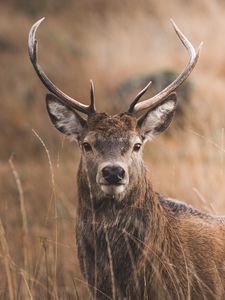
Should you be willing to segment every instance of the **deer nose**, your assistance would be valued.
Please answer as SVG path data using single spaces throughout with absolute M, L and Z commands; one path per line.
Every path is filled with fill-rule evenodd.
M 107 166 L 102 169 L 102 174 L 105 180 L 110 184 L 118 184 L 123 179 L 125 175 L 125 171 L 122 167 L 118 166 Z

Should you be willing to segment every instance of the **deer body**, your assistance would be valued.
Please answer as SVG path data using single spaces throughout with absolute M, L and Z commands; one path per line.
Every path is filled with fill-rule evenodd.
M 146 141 L 150 140 L 169 126 L 176 109 L 176 96 L 173 92 L 188 76 L 196 64 L 198 56 L 193 47 L 187 39 L 174 24 L 175 30 L 180 39 L 189 52 L 189 63 L 177 78 L 170 85 L 153 97 L 138 103 L 140 98 L 148 88 L 150 84 L 139 93 L 131 104 L 127 112 L 112 116 L 102 113 L 97 113 L 95 109 L 93 84 L 91 84 L 91 97 L 90 105 L 85 105 L 68 96 L 57 88 L 48 78 L 37 62 L 37 53 L 35 35 L 37 29 L 43 19 L 33 25 L 29 35 L 29 52 L 31 61 L 38 75 L 44 84 L 51 92 L 46 98 L 47 109 L 52 122 L 58 130 L 67 135 L 80 146 L 81 158 L 78 174 L 78 204 L 76 224 L 76 236 L 80 266 L 84 277 L 88 283 L 92 298 L 100 300 L 107 299 L 129 300 L 142 299 L 166 300 L 207 299 L 225 299 L 225 219 L 218 217 L 214 217 L 201 212 L 182 202 L 165 198 L 153 190 L 142 159 L 142 148 Z M 85 120 L 77 111 L 84 113 L 88 116 Z M 136 113 L 146 110 L 139 118 Z
M 218 220 L 207 220 L 208 216 L 194 216 L 188 210 L 183 212 L 184 208 L 176 207 L 177 215 L 172 214 L 169 209 L 162 206 L 158 220 L 151 219 L 152 215 L 149 210 L 142 212 L 144 216 L 140 217 L 141 212 L 133 209 L 120 211 L 114 210 L 117 215 L 113 221 L 111 214 L 106 215 L 108 219 L 107 225 L 101 217 L 97 218 L 95 227 L 84 223 L 83 212 L 79 212 L 77 228 L 77 241 L 79 257 L 82 271 L 90 286 L 93 295 L 98 299 L 125 299 L 171 299 L 224 299 L 224 278 L 225 274 L 224 263 L 225 232 Z M 109 259 L 108 240 L 113 258 L 112 263 L 114 269 L 112 274 Z M 124 217 L 126 218 L 132 216 L 132 222 L 124 224 Z M 95 273 L 95 250 L 97 259 L 96 263 L 97 267 L 96 278 L 92 278 Z M 204 233 L 200 227 L 204 225 Z M 90 215 L 89 223 L 93 219 Z M 137 228 L 133 222 L 139 224 Z M 162 219 L 162 210 L 165 215 Z M 108 239 L 106 237 L 106 227 Z M 93 232 L 97 233 L 93 237 Z M 154 228 L 156 223 L 158 227 Z
M 153 191 L 144 166 L 140 165 L 140 170 L 136 169 L 139 174 L 138 179 L 132 187 L 131 191 L 118 201 L 114 197 L 106 196 L 99 199 L 90 185 L 94 183 L 88 180 L 87 161 L 81 160 L 78 176 L 78 189 L 79 202 L 76 234 L 79 258 L 81 269 L 91 288 L 92 294 L 97 299 L 153 299 L 221 299 L 225 297 L 224 289 L 225 283 L 225 269 L 223 264 L 225 260 L 225 227 L 224 220 L 199 211 L 181 202 L 164 198 Z M 122 133 L 115 128 L 115 132 L 121 137 Z M 113 137 L 113 129 L 111 124 L 110 130 Z

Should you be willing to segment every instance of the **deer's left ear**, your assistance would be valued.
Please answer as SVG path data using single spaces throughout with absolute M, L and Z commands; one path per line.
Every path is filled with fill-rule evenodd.
M 148 111 L 145 115 L 138 119 L 138 126 L 140 129 L 142 135 L 146 137 L 146 139 L 151 139 L 157 134 L 164 131 L 170 124 L 172 120 L 175 110 L 176 110 L 177 98 L 175 93 L 172 93 L 162 102 L 157 106 Z

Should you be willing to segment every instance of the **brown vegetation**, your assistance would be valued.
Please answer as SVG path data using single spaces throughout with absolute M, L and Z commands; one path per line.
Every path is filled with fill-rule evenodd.
M 1 64 L 0 81 L 1 101 L 0 122 L 1 128 L 0 151 L 0 190 L 1 194 L 0 213 L 1 220 L 0 227 L 0 299 L 24 298 L 37 299 L 76 299 L 76 288 L 81 299 L 85 299 L 86 287 L 79 272 L 74 237 L 76 198 L 75 172 L 79 156 L 78 149 L 62 138 L 50 124 L 44 104 L 45 91 L 36 77 L 30 64 L 27 52 L 27 37 L 31 24 L 44 15 L 47 19 L 41 33 L 41 61 L 50 77 L 64 90 L 78 99 L 88 99 L 89 78 L 94 79 L 98 107 L 107 111 L 107 96 L 122 80 L 136 74 L 155 71 L 164 68 L 174 68 L 179 71 L 186 60 L 186 54 L 172 31 L 168 20 L 171 16 L 196 46 L 203 39 L 204 44 L 199 63 L 191 77 L 194 87 L 191 104 L 186 114 L 184 131 L 174 130 L 174 134 L 167 137 L 161 136 L 145 149 L 145 158 L 150 167 L 153 182 L 158 191 L 170 196 L 181 199 L 202 209 L 218 214 L 225 213 L 225 202 L 224 120 L 225 70 L 223 33 L 225 29 L 225 7 L 222 1 L 175 1 L 168 3 L 161 1 L 108 1 L 66 1 L 63 7 L 59 1 L 45 6 L 45 1 L 39 1 L 40 6 L 28 7 L 28 1 L 11 1 L 0 4 L 0 60 Z M 32 129 L 43 139 L 48 150 L 52 165 L 51 169 L 46 149 Z

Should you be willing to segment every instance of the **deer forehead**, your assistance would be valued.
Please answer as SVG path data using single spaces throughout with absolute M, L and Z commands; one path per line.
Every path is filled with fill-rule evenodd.
M 119 135 L 117 131 L 110 130 L 110 134 L 106 132 L 95 131 L 91 131 L 87 133 L 87 134 L 84 138 L 83 142 L 87 142 L 94 145 L 97 148 L 103 146 L 105 145 L 103 144 L 107 144 L 111 146 L 119 146 L 128 144 L 127 145 L 129 146 L 135 143 L 141 143 L 142 141 L 141 137 L 139 136 L 137 132 L 131 132 L 133 131 L 125 132 L 124 132 Z
M 120 133 L 124 132 L 133 131 L 137 131 L 137 121 L 136 117 L 133 116 L 126 113 L 110 116 L 105 113 L 96 113 L 94 114 L 89 116 L 87 121 L 87 125 L 88 131 L 98 131 L 110 134 L 111 132 L 116 131 Z

